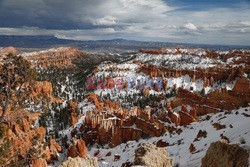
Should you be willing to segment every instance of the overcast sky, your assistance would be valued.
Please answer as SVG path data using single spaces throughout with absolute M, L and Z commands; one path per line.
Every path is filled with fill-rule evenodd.
M 250 45 L 250 0 L 0 0 L 0 35 L 54 35 L 59 38 L 82 40 L 92 40 L 120 38 L 137 40 L 150 41 L 182 42 L 189 43 L 220 44 L 229 44 Z

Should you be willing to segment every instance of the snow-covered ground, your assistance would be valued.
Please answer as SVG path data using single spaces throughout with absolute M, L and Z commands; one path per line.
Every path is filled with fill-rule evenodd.
M 206 69 L 207 68 L 216 66 L 218 64 L 222 64 L 223 62 L 217 59 L 211 59 L 206 57 L 200 56 L 194 56 L 187 54 L 175 54 L 177 55 L 171 54 L 161 54 L 157 55 L 153 54 L 139 54 L 136 59 L 145 64 L 152 64 L 157 66 L 161 66 L 174 69 L 188 69 L 192 70 L 198 68 Z
M 127 63 L 121 64 L 112 63 L 114 64 L 107 64 L 103 63 L 97 67 L 98 71 L 93 77 L 96 77 L 96 79 L 101 78 L 105 81 L 105 78 L 111 78 L 115 80 L 118 79 L 122 79 L 124 82 L 134 80 L 136 85 L 137 85 L 138 81 L 140 81 L 140 83 L 144 83 L 146 81 L 152 81 L 151 77 L 142 72 L 138 73 L 138 71 L 139 65 L 129 62 Z M 156 95 L 170 93 L 171 90 L 175 87 L 176 89 L 181 88 L 188 90 L 192 92 L 201 92 L 203 88 L 204 83 L 203 79 L 199 79 L 193 82 L 191 77 L 188 75 L 182 75 L 182 76 L 175 78 L 173 77 L 165 78 L 166 84 L 167 82 L 168 89 L 169 90 L 165 91 L 163 89 L 159 92 L 152 89 L 149 93 L 149 94 Z M 137 95 L 141 93 L 141 90 L 139 90 L 134 88 L 130 88 L 126 90 L 124 89 L 97 89 L 93 91 L 101 97 L 105 96 L 110 95 L 111 100 L 121 100 L 121 98 L 125 98 L 125 97 L 133 95 Z M 235 83 L 235 81 L 233 81 L 229 83 L 219 83 L 215 82 L 212 86 L 205 87 L 205 91 L 204 93 L 206 94 L 220 88 L 225 88 L 228 90 L 232 90 L 233 87 Z M 163 78 L 153 78 L 154 82 L 158 80 L 160 80 Z M 132 86 L 129 83 L 128 86 Z M 158 55 L 153 55 L 156 56 Z
M 185 127 L 179 127 L 182 131 L 182 133 L 178 134 L 177 133 L 173 134 L 167 133 L 160 137 L 155 137 L 148 139 L 142 139 L 137 142 L 135 141 L 131 141 L 117 146 L 113 148 L 108 148 L 108 146 L 104 146 L 104 148 L 97 148 L 97 146 L 91 148 L 88 152 L 89 155 L 93 156 L 97 151 L 101 151 L 97 156 L 99 160 L 99 167 L 110 167 L 114 166 L 117 167 L 121 166 L 125 162 L 133 162 L 134 158 L 134 152 L 139 143 L 147 142 L 151 143 L 155 143 L 160 140 L 164 141 L 170 144 L 171 146 L 166 147 L 169 153 L 170 157 L 174 158 L 175 164 L 179 163 L 178 164 L 182 167 L 199 167 L 201 164 L 201 160 L 205 155 L 207 150 L 212 142 L 219 141 L 221 133 L 222 134 L 230 139 L 230 143 L 234 143 L 240 144 L 240 146 L 246 149 L 250 150 L 250 118 L 241 114 L 243 113 L 250 114 L 250 107 L 245 108 L 241 108 L 237 110 L 233 110 L 230 114 L 225 114 L 224 112 L 210 115 L 211 119 L 193 123 L 189 126 Z M 202 138 L 198 141 L 194 141 L 197 135 L 200 130 L 207 131 L 207 138 Z M 212 125 L 214 123 L 219 123 L 222 125 L 226 125 L 226 128 L 220 130 L 216 130 Z M 191 143 L 193 143 L 196 150 L 193 154 L 189 152 L 189 148 Z M 121 155 L 121 159 L 117 161 L 114 161 L 114 155 Z M 245 139 L 245 145 L 239 142 Z M 105 155 L 111 151 L 111 156 L 107 156 Z

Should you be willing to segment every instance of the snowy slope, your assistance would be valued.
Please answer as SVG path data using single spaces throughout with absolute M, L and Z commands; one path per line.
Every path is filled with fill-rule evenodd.
M 179 134 L 171 134 L 167 133 L 160 137 L 156 137 L 148 139 L 142 139 L 138 141 L 140 142 L 133 141 L 125 143 L 113 148 L 108 148 L 108 146 L 102 148 L 92 147 L 88 153 L 92 156 L 99 150 L 100 152 L 97 156 L 99 160 L 100 167 L 110 167 L 112 166 L 117 167 L 121 166 L 125 162 L 133 162 L 134 156 L 134 151 L 139 143 L 145 142 L 156 143 L 157 141 L 162 140 L 169 143 L 171 146 L 165 147 L 168 151 L 170 156 L 174 158 L 175 164 L 179 163 L 178 164 L 182 167 L 199 167 L 201 164 L 201 160 L 205 155 L 207 150 L 211 143 L 220 140 L 220 133 L 229 138 L 230 143 L 240 143 L 241 140 L 244 139 L 246 143 L 239 145 L 243 147 L 250 150 L 250 118 L 241 114 L 244 113 L 250 115 L 250 107 L 245 108 L 241 108 L 233 111 L 228 114 L 223 113 L 219 113 L 212 115 L 210 119 L 199 122 L 192 123 L 189 127 L 179 127 L 183 132 Z M 200 129 L 207 132 L 207 137 L 194 142 L 194 141 Z M 219 123 L 222 125 L 226 125 L 226 129 L 217 130 L 211 125 L 214 123 Z M 195 153 L 191 154 L 189 148 L 191 143 L 193 143 L 196 149 Z M 118 161 L 114 161 L 114 154 L 120 155 L 121 159 Z M 106 156 L 107 152 L 111 152 L 111 156 Z

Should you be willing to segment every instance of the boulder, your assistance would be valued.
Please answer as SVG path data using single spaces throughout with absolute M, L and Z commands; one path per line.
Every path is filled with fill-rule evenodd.
M 208 149 L 204 158 L 202 158 L 202 163 L 201 167 L 248 167 L 249 162 L 248 161 L 249 157 L 249 153 L 238 145 L 236 144 L 229 144 L 222 142 L 219 141 L 217 142 L 212 143 Z
M 98 163 L 97 158 L 93 158 L 93 157 L 86 156 L 85 158 L 75 157 L 77 158 L 71 158 L 69 157 L 67 161 L 63 162 L 59 167 L 98 167 Z
M 168 156 L 168 154 L 167 150 L 163 148 L 159 148 L 152 144 L 146 143 L 141 143 L 137 148 L 135 151 L 135 156 L 134 163 L 132 164 L 137 165 L 155 167 L 172 167 L 174 162 L 173 163 L 173 159 Z

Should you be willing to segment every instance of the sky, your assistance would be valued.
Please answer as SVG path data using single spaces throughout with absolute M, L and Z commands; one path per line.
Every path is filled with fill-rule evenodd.
M 53 35 L 59 38 L 79 40 L 94 40 L 122 38 L 127 40 L 150 41 L 177 42 L 186 43 L 209 44 L 238 45 L 250 45 L 250 0 L 0 0 L 0 35 Z

